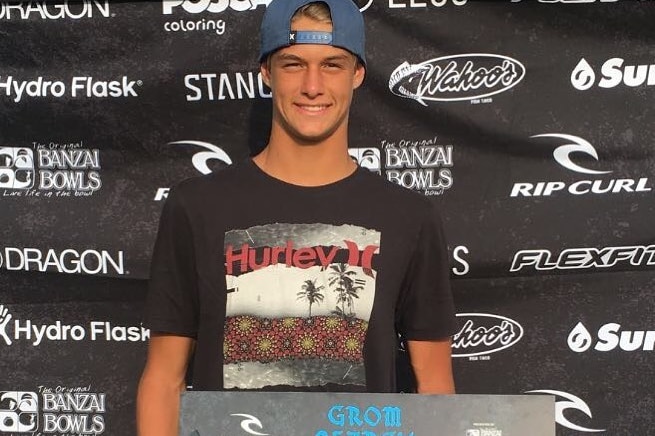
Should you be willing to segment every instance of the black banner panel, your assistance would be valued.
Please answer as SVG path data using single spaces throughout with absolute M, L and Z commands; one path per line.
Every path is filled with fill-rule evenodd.
M 602 0 L 357 0 L 367 26 L 367 72 L 363 87 L 356 91 L 350 119 L 350 154 L 358 163 L 392 182 L 431 198 L 442 210 L 449 248 L 460 329 L 453 342 L 454 368 L 458 392 L 481 394 L 551 394 L 557 399 L 557 435 L 648 435 L 654 425 L 651 353 L 655 345 L 654 297 L 655 236 L 653 99 L 655 95 L 655 7 L 652 1 Z M 261 150 L 268 140 L 272 93 L 263 82 L 258 66 L 259 23 L 270 0 L 188 0 L 132 1 L 83 0 L 79 1 L 0 1 L 0 374 L 0 435 L 133 435 L 135 393 L 149 334 L 140 324 L 158 218 L 171 186 L 189 177 L 219 171 Z M 207 202 L 222 202 L 221 193 Z

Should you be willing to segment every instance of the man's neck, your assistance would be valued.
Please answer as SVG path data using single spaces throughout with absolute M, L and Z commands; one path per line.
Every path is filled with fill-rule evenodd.
M 349 155 L 346 141 L 329 141 L 332 142 L 312 145 L 301 145 L 288 141 L 277 140 L 272 136 L 270 141 L 266 148 L 252 159 L 262 171 L 273 177 L 291 184 L 302 186 L 320 186 L 336 182 L 352 174 L 357 166 Z
M 331 151 L 327 152 L 319 149 L 309 149 L 314 146 L 305 146 L 301 149 L 293 152 L 283 149 L 278 149 L 269 145 L 259 154 L 252 159 L 262 171 L 273 177 L 291 184 L 302 186 L 321 186 L 336 182 L 349 176 L 355 171 L 356 165 L 345 150 L 338 154 Z

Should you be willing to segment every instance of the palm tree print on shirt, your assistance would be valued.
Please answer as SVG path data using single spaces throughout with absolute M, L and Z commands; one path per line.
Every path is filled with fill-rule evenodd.
M 309 316 L 311 319 L 311 309 L 313 304 L 319 304 L 324 300 L 324 296 L 320 291 L 324 289 L 324 285 L 316 286 L 316 279 L 312 280 L 305 280 L 300 288 L 303 290 L 297 293 L 298 299 L 299 300 L 305 299 L 309 304 Z
M 338 295 L 337 304 L 341 303 L 341 308 L 337 305 L 332 313 L 345 319 L 356 317 L 354 310 L 354 299 L 359 297 L 358 292 L 364 289 L 362 280 L 356 278 L 357 272 L 349 268 L 347 263 L 341 263 L 330 265 L 331 272 L 331 276 L 328 283 L 330 286 L 334 286 L 334 290 Z M 346 305 L 348 309 L 346 313 Z

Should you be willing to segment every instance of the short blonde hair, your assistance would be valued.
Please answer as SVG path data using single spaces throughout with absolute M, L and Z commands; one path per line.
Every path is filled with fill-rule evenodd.
M 305 5 L 299 8 L 294 14 L 291 19 L 292 22 L 302 17 L 305 17 L 319 22 L 332 24 L 332 22 L 330 10 L 327 4 L 323 2 L 313 2 Z

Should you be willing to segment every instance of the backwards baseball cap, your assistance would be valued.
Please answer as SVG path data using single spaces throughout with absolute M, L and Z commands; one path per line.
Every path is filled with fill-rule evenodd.
M 347 50 L 358 57 L 362 64 L 366 65 L 365 54 L 365 34 L 363 17 L 353 0 L 273 0 L 266 9 L 261 26 L 261 39 L 260 62 L 264 61 L 270 54 L 281 48 L 296 44 L 322 44 L 336 46 Z M 332 21 L 332 32 L 308 31 L 299 30 L 291 32 L 291 18 L 299 8 L 314 2 L 324 3 L 329 7 Z

